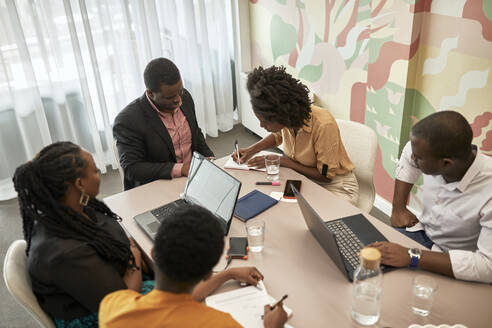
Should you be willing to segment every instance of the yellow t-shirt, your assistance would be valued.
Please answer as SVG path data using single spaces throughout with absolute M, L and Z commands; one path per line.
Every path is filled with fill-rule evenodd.
M 122 327 L 142 327 L 146 328 L 159 327 L 213 327 L 220 328 L 225 327 L 232 328 L 241 327 L 232 317 L 231 315 L 208 307 L 204 304 L 193 300 L 191 294 L 176 294 L 153 289 L 150 293 L 143 295 L 135 291 L 129 290 L 122 290 L 109 294 L 102 300 L 99 310 L 99 327 L 109 327 L 113 328 Z
M 354 166 L 348 156 L 341 139 L 339 129 L 335 120 L 328 110 L 312 105 L 311 119 L 295 134 L 293 129 L 284 128 L 280 131 L 273 134 L 275 138 L 277 146 L 283 143 L 283 148 L 285 155 L 305 166 L 310 167 L 316 167 L 321 175 L 331 179 L 337 175 L 343 175 L 352 171 Z

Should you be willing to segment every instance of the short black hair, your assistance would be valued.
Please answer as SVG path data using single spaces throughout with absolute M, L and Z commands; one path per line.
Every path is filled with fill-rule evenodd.
M 154 59 L 148 63 L 144 71 L 144 81 L 146 88 L 154 92 L 159 92 L 160 88 L 162 84 L 169 85 L 173 85 L 177 83 L 181 79 L 179 70 L 175 64 L 170 60 L 166 58 L 161 57 Z
M 439 111 L 424 118 L 415 124 L 412 128 L 411 132 L 413 136 L 427 141 L 433 153 L 436 158 L 459 158 L 463 159 L 467 157 L 472 150 L 472 145 L 473 133 L 471 127 L 466 119 L 460 113 L 453 111 Z
M 288 128 L 300 128 L 310 119 L 311 111 L 311 102 L 309 98 L 309 91 L 306 86 L 286 72 L 284 66 L 272 66 L 265 69 L 261 66 L 256 68 L 248 75 L 247 86 L 251 98 L 251 102 L 254 112 L 268 122 L 279 123 Z
M 155 239 L 154 248 L 154 260 L 159 270 L 168 278 L 177 283 L 196 283 L 203 279 L 217 263 L 223 251 L 224 245 L 224 236 L 223 229 L 220 224 L 211 212 L 197 205 L 187 205 L 177 210 L 173 216 L 164 220 L 159 229 Z

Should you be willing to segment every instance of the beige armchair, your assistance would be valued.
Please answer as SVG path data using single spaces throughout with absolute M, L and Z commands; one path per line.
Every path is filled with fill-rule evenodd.
M 337 120 L 342 140 L 348 155 L 355 167 L 354 172 L 359 184 L 359 197 L 357 205 L 361 210 L 367 213 L 371 211 L 375 197 L 375 188 L 373 182 L 373 174 L 377 149 L 378 144 L 376 134 L 372 129 L 362 124 L 356 122 L 339 119 Z
M 27 269 L 27 258 L 25 253 L 26 247 L 26 240 L 15 240 L 10 246 L 5 257 L 4 264 L 4 280 L 8 290 L 18 303 L 22 305 L 26 311 L 30 314 L 41 327 L 50 328 L 54 328 L 55 326 L 52 319 L 42 310 L 33 292 L 30 278 Z

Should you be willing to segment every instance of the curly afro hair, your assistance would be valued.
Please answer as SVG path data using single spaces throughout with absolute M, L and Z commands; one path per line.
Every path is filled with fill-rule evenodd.
M 261 66 L 256 68 L 248 75 L 247 88 L 251 97 L 251 102 L 254 112 L 268 122 L 277 123 L 289 128 L 300 128 L 310 119 L 311 107 L 311 102 L 309 98 L 309 91 L 306 86 L 285 71 L 285 67 L 272 66 L 265 69 Z
M 224 230 L 213 214 L 200 206 L 190 205 L 178 209 L 173 216 L 164 220 L 159 229 L 155 239 L 154 248 L 154 259 L 157 266 L 162 273 L 175 282 L 180 283 L 196 283 L 205 277 L 217 263 L 223 251 L 224 245 Z

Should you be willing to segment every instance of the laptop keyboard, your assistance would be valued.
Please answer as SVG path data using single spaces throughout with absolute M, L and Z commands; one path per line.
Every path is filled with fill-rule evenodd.
M 185 201 L 181 199 L 178 200 L 172 203 L 163 206 L 150 211 L 161 223 L 166 217 L 172 216 L 179 207 L 183 204 L 185 204 Z
M 364 246 L 357 236 L 353 232 L 343 221 L 329 221 L 324 223 L 330 231 L 335 234 L 336 238 L 337 244 L 342 255 L 350 264 L 354 269 L 359 265 L 360 260 L 358 254 L 359 252 Z

